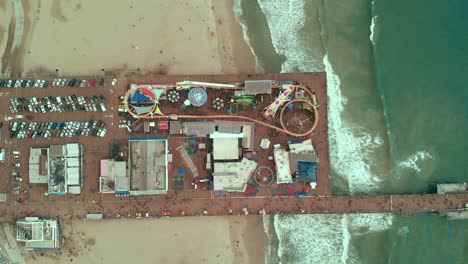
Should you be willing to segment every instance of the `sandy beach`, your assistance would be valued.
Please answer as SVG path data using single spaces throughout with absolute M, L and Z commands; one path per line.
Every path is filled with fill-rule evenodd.
M 254 216 L 242 217 L 234 216 L 232 217 L 197 217 L 154 219 L 136 219 L 97 221 L 76 221 L 63 227 L 62 234 L 65 238 L 63 248 L 57 252 L 46 252 L 41 255 L 38 251 L 27 259 L 27 263 L 76 263 L 80 264 L 97 263 L 206 263 L 263 263 L 263 248 L 266 242 L 262 226 L 262 220 L 260 216 Z
M 243 38 L 240 25 L 235 20 L 232 1 L 189 0 L 133 1 L 91 0 L 69 1 L 47 0 L 49 1 L 8 1 L 0 7 L 0 52 L 2 56 L 2 72 L 15 74 L 40 73 L 56 73 L 61 76 L 74 75 L 96 75 L 105 72 L 116 72 L 123 70 L 134 72 L 152 72 L 160 74 L 206 74 L 229 73 L 251 73 L 256 71 L 255 60 Z

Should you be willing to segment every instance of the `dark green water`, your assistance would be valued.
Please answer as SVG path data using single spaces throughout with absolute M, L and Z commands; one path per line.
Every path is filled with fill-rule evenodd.
M 422 193 L 432 191 L 434 182 L 468 182 L 468 141 L 465 136 L 468 127 L 468 0 L 439 1 L 433 0 L 374 0 L 243 0 L 242 7 L 251 42 L 261 64 L 266 71 L 327 71 L 329 103 L 329 137 L 331 148 L 330 155 L 334 193 L 344 195 L 355 194 Z M 468 221 L 448 222 L 445 218 L 431 214 L 421 214 L 411 217 L 378 214 L 374 215 L 354 215 L 277 216 L 273 222 L 279 242 L 276 246 L 282 263 L 464 263 L 468 256 L 468 246 L 465 241 L 468 231 Z

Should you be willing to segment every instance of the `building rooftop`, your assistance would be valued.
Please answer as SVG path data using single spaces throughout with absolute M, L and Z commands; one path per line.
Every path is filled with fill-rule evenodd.
M 242 138 L 242 134 L 236 134 L 215 133 L 210 135 L 213 141 L 213 156 L 214 160 L 238 160 L 240 156 L 239 138 Z
M 245 94 L 257 95 L 258 94 L 271 94 L 272 90 L 272 81 L 270 80 L 246 80 L 245 83 Z
M 289 152 L 283 149 L 275 149 L 274 152 L 274 157 L 275 165 L 277 176 L 277 183 L 279 184 L 292 182 L 292 178 L 289 160 Z
M 44 220 L 37 217 L 27 217 L 24 219 L 17 220 L 17 241 L 25 242 L 25 245 L 28 250 L 37 250 L 58 249 L 60 246 L 60 239 L 58 222 L 55 220 Z
M 167 154 L 168 152 L 167 139 L 163 138 L 134 138 L 129 141 L 129 165 L 128 163 L 130 174 L 130 194 L 136 195 L 155 194 L 163 194 L 167 192 L 168 188 Z
M 449 184 L 437 184 L 437 193 L 440 194 L 459 193 L 464 193 L 468 192 L 468 184 L 466 183 L 451 183 Z
M 127 175 L 127 162 L 123 161 L 107 160 L 101 160 L 101 167 L 100 188 L 100 192 L 105 193 L 124 192 L 128 192 L 130 189 L 130 179 Z
M 240 192 L 245 191 L 248 182 L 257 167 L 257 163 L 255 161 L 244 158 L 239 162 L 215 162 L 213 176 L 214 176 L 213 187 L 214 191 Z
M 35 184 L 48 183 L 48 149 L 38 148 L 30 148 L 29 165 L 29 182 Z
M 66 164 L 65 157 L 61 156 L 53 156 L 55 157 L 49 156 L 49 165 L 50 171 L 49 169 L 48 186 L 48 192 L 51 194 L 66 194 Z
M 198 137 L 207 137 L 207 135 L 211 134 L 216 131 L 216 124 L 213 122 L 184 122 L 183 125 L 184 126 L 183 133 L 187 135 L 194 135 Z

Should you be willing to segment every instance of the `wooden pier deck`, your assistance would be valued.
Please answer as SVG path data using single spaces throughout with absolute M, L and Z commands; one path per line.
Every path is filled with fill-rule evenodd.
M 464 205 L 468 200 L 468 195 L 446 195 L 427 194 L 423 195 L 396 195 L 374 196 L 332 196 L 299 198 L 289 197 L 275 197 L 223 198 L 164 199 L 157 196 L 137 196 L 95 201 L 56 201 L 26 202 L 22 204 L 17 202 L 11 202 L 1 205 L 2 215 L 1 222 L 11 222 L 18 218 L 31 214 L 54 217 L 62 220 L 73 219 L 84 219 L 88 213 L 102 213 L 105 218 L 135 218 L 141 214 L 144 218 L 147 212 L 150 217 L 161 217 L 163 211 L 171 211 L 173 216 L 232 215 L 244 214 L 243 208 L 247 209 L 250 214 L 296 214 L 340 214 L 363 213 L 396 213 L 406 215 L 411 215 L 418 212 L 443 212 L 456 209 L 460 204 Z

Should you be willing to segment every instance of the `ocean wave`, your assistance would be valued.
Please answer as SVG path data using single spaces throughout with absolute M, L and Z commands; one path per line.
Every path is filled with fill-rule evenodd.
M 384 231 L 390 228 L 393 223 L 394 215 L 389 213 L 379 213 L 375 214 L 353 214 L 350 218 L 352 231 L 354 235 L 359 234 L 364 234 Z
M 244 42 L 245 41 L 246 42 L 252 54 L 254 55 L 256 64 L 257 70 L 263 72 L 263 70 L 258 62 L 258 58 L 251 44 L 250 37 L 249 39 L 248 32 L 248 27 L 245 22 L 242 18 L 243 13 L 242 8 L 242 0 L 234 0 L 233 8 L 234 16 L 236 20 L 240 25 L 242 29 Z
M 352 237 L 357 234 L 378 232 L 386 230 L 390 228 L 393 222 L 393 215 L 389 214 L 356 214 L 342 215 L 332 214 L 330 215 L 276 215 L 274 219 L 274 225 L 279 241 L 278 254 L 282 263 L 287 263 L 300 264 L 305 263 L 309 264 L 318 263 L 358 263 L 358 256 L 351 242 Z M 361 231 L 365 228 L 365 232 Z
M 352 194 L 359 192 L 369 192 L 378 190 L 381 180 L 370 172 L 370 167 L 368 157 L 371 153 L 371 151 L 383 144 L 382 138 L 378 135 L 373 136 L 369 134 L 365 133 L 357 135 L 352 130 L 352 126 L 343 122 L 341 115 L 348 100 L 342 94 L 340 89 L 341 83 L 339 77 L 334 71 L 327 54 L 323 60 L 327 76 L 328 110 L 329 141 L 330 151 L 330 164 L 333 170 L 341 177 L 347 179 L 349 192 Z
M 379 16 L 373 16 L 371 20 L 370 31 L 370 37 L 369 35 L 370 40 L 375 47 L 375 29 L 378 17 Z M 372 12 L 374 12 L 375 1 L 372 1 Z
M 311 55 L 307 50 L 310 45 L 301 40 L 300 30 L 304 27 L 306 17 L 304 9 L 305 0 L 258 0 L 259 4 L 262 11 L 266 17 L 272 40 L 275 51 L 279 54 L 285 56 L 286 60 L 282 63 L 282 72 L 316 72 L 322 70 L 322 66 L 320 60 Z
M 370 40 L 375 47 L 375 27 L 377 22 L 377 18 L 379 17 L 375 16 L 373 17 L 372 18 L 370 28 Z
M 417 151 L 416 153 L 410 156 L 406 159 L 403 161 L 399 162 L 399 167 L 404 168 L 412 169 L 418 172 L 422 172 L 420 166 L 417 165 L 420 163 L 428 159 L 433 159 L 432 155 L 429 152 L 425 151 Z

